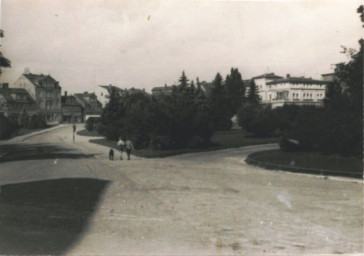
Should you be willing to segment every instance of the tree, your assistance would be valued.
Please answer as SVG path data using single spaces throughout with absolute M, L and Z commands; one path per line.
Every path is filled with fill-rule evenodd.
M 257 105 L 261 103 L 261 100 L 259 95 L 257 86 L 256 86 L 254 81 L 252 78 L 249 88 L 249 93 L 248 91 L 247 101 L 251 104 Z
M 225 85 L 226 91 L 228 96 L 230 100 L 230 112 L 234 115 L 236 114 L 238 109 L 242 104 L 244 100 L 245 93 L 245 89 L 241 74 L 240 73 L 237 68 L 231 68 L 230 73 L 226 78 Z
M 179 89 L 182 91 L 184 91 L 188 89 L 188 81 L 189 81 L 186 76 L 184 71 L 183 70 L 181 77 L 179 79 Z
M 360 14 L 361 22 L 364 23 L 364 6 L 362 5 L 358 7 L 360 8 L 357 9 L 357 13 L 359 13 Z M 363 26 L 364 28 L 364 25 Z
M 10 68 L 11 66 L 11 61 L 6 58 L 5 58 L 1 52 L 0 50 L 0 76 L 2 72 L 1 69 L 2 67 L 6 68 Z M 3 38 L 4 36 L 4 34 L 3 30 L 0 29 L 0 38 Z
M 213 82 L 213 87 L 209 96 L 209 104 L 211 108 L 212 113 L 214 117 L 214 124 L 215 130 L 226 130 L 231 128 L 232 124 L 231 118 L 232 116 L 229 99 L 226 91 L 223 85 L 222 75 L 218 72 Z

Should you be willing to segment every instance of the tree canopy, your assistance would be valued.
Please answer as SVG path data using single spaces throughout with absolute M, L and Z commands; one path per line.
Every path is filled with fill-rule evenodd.
M 3 56 L 2 52 L 0 50 L 0 76 L 2 72 L 1 69 L 2 68 L 10 68 L 11 66 L 11 62 L 7 58 Z M 4 34 L 3 30 L 0 29 L 0 38 L 3 38 L 4 36 Z

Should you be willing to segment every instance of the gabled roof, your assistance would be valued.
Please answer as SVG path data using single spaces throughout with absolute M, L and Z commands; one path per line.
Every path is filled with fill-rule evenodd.
M 205 91 L 206 94 L 209 94 L 213 89 L 213 84 L 212 82 L 208 83 L 209 82 L 202 81 L 201 83 L 201 87 L 203 91 Z
M 267 85 L 271 85 L 275 84 L 284 83 L 303 84 L 325 84 L 329 83 L 327 81 L 317 80 L 311 78 L 299 77 L 287 77 L 289 78 L 279 79 L 275 80 L 267 83 Z
M 82 105 L 81 104 L 77 102 L 76 97 L 72 95 L 69 95 L 65 96 L 61 96 L 61 101 L 62 105 L 77 106 L 81 106 L 82 108 Z M 69 99 L 73 99 L 73 102 L 72 103 L 67 100 Z
M 166 91 L 174 89 L 173 88 L 173 86 L 163 86 L 159 87 L 156 87 L 152 88 L 152 91 Z
M 76 101 L 83 106 L 86 110 L 86 112 L 90 111 L 97 112 L 102 112 L 102 106 L 101 102 L 97 100 L 97 97 L 95 93 L 91 93 L 85 92 L 83 93 L 78 93 L 73 95 L 76 99 Z M 88 101 L 86 98 L 86 97 L 91 98 L 91 97 L 95 99 L 95 101 L 93 102 Z
M 251 78 L 254 79 L 266 78 L 269 79 L 279 79 L 283 78 L 283 77 L 275 75 L 274 73 L 268 73 L 266 74 L 261 75 Z
M 109 95 L 111 95 L 112 91 L 113 90 L 114 90 L 121 95 L 124 95 L 126 92 L 130 94 L 139 93 L 147 94 L 144 90 L 135 88 L 133 87 L 129 89 L 122 89 L 119 87 L 112 85 L 100 85 L 100 86 L 108 91 Z
M 25 77 L 36 86 L 41 87 L 42 85 L 40 84 L 44 81 L 49 81 L 55 83 L 56 87 L 56 88 L 60 88 L 59 84 L 54 78 L 49 75 L 40 75 L 29 73 L 27 74 L 23 74 L 24 78 Z
M 23 103 L 36 104 L 36 102 L 34 101 L 26 90 L 22 88 L 0 88 L 0 95 L 2 95 L 8 103 Z M 24 99 L 19 99 L 13 98 L 11 95 L 13 94 L 18 95 L 22 95 L 22 98 Z

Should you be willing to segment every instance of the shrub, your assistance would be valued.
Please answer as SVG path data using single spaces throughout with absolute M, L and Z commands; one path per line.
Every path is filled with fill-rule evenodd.
M 44 128 L 48 127 L 44 116 L 40 114 L 34 114 L 30 119 L 30 121 L 27 126 L 27 128 L 31 129 L 35 129 Z
M 276 129 L 276 123 L 275 119 L 273 115 L 273 111 L 268 107 L 263 107 L 259 105 L 246 104 L 239 109 L 237 117 L 238 117 L 238 124 L 248 132 L 252 133 L 257 136 L 262 137 L 266 137 L 271 135 Z
M 285 136 L 282 137 L 279 143 L 280 149 L 285 152 L 296 152 L 301 151 L 300 142 L 296 140 L 290 139 L 289 138 L 289 137 L 285 135 Z
M 96 117 L 91 117 L 86 120 L 85 127 L 88 131 L 92 132 L 92 131 L 96 130 L 96 128 L 99 122 L 100 122 L 100 118 Z
M 202 148 L 204 145 L 204 140 L 198 136 L 195 136 L 191 137 L 188 141 L 188 147 L 191 148 Z
M 105 130 L 103 134 L 108 140 L 117 141 L 118 139 L 121 135 L 122 134 L 120 128 L 114 125 L 107 125 L 106 127 L 105 125 Z
M 14 133 L 16 133 L 19 128 L 19 127 L 16 121 L 11 120 L 8 118 L 2 115 L 0 115 L 0 139 L 7 139 L 11 137 Z
M 152 136 L 150 140 L 150 141 L 149 145 L 152 150 L 159 150 L 168 149 L 172 147 L 172 143 L 169 137 L 165 136 Z

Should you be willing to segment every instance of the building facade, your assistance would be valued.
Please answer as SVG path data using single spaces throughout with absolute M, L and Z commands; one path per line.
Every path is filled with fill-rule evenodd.
M 270 104 L 273 108 L 281 106 L 285 104 L 306 105 L 319 106 L 323 106 L 323 100 L 325 97 L 327 81 L 317 80 L 311 78 L 299 77 L 292 77 L 288 74 L 285 79 L 284 77 L 276 76 L 274 73 L 266 74 L 256 77 L 252 78 L 256 85 L 263 104 Z
M 71 95 L 67 95 L 67 91 L 66 93 L 65 91 L 64 96 L 61 97 L 62 105 L 62 122 L 65 123 L 82 123 L 84 120 L 84 111 L 82 105 L 78 103 L 78 102 L 75 97 Z
M 37 113 L 38 108 L 36 103 L 25 89 L 15 88 L 9 88 L 7 84 L 2 84 L 0 87 L 0 113 L 5 116 L 11 119 L 19 122 L 23 114 L 29 117 Z
M 37 104 L 39 113 L 45 116 L 47 123 L 58 123 L 62 120 L 61 97 L 61 88 L 56 80 L 49 75 L 37 74 L 33 74 L 26 70 L 14 83 L 12 87 L 15 88 L 20 88 L 26 90 L 32 98 Z
M 151 91 L 153 96 L 170 95 L 172 95 L 173 90 L 173 86 L 168 86 L 167 85 L 160 87 L 156 87 L 152 88 L 152 90 Z
M 77 103 L 81 105 L 83 109 L 84 119 L 83 121 L 85 121 L 90 117 L 101 117 L 102 111 L 102 106 L 101 102 L 99 102 L 95 93 L 83 92 L 85 93 L 74 94 L 75 100 L 76 98 Z

